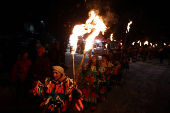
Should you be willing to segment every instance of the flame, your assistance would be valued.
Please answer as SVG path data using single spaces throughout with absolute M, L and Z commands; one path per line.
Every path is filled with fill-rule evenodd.
M 135 42 L 133 42 L 132 44 L 133 46 Z
M 157 46 L 157 44 L 154 45 Z
M 145 44 L 148 45 L 148 41 L 145 41 L 144 44 L 145 46 Z
M 140 41 L 140 45 L 141 47 L 141 43 Z
M 89 16 L 90 16 L 88 20 L 87 19 L 86 24 L 76 25 L 73 29 L 73 33 L 74 34 L 70 35 L 70 44 L 72 47 L 72 54 L 74 54 L 76 50 L 77 46 L 78 36 L 82 36 L 87 33 L 91 33 L 91 34 L 86 40 L 85 51 L 87 51 L 92 48 L 93 40 L 94 40 L 96 36 L 98 36 L 101 31 L 104 35 L 104 32 L 106 29 L 107 28 L 100 17 L 97 15 L 96 15 L 94 11 L 90 11 L 92 12 L 89 12 Z
M 108 46 L 107 42 L 105 45 L 106 49 Z
M 127 30 L 126 33 L 129 32 L 130 26 L 132 23 L 132 21 L 130 21 L 127 26 Z
M 152 43 L 149 44 L 152 46 Z
M 163 44 L 166 46 L 166 43 Z
M 140 43 L 140 39 L 139 41 L 136 43 Z
M 110 35 L 110 40 L 113 41 L 113 34 Z

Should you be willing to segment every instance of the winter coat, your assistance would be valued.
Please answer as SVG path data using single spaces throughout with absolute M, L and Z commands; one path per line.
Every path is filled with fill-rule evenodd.
M 83 100 L 82 94 L 80 90 L 75 88 L 74 90 L 73 85 L 73 80 L 68 77 L 67 77 L 63 80 L 60 82 L 52 79 L 48 77 L 45 80 L 45 85 L 40 82 L 41 81 L 35 81 L 36 85 L 35 88 L 31 91 L 35 94 L 33 95 L 37 95 L 43 98 L 44 101 L 39 105 L 42 106 L 46 105 L 50 106 L 47 108 L 51 110 L 51 111 L 55 111 L 57 107 L 61 106 L 61 111 L 64 112 L 71 107 L 71 102 L 73 97 L 75 100 L 75 106 L 79 112 L 82 108 L 83 110 L 83 105 L 81 101 Z M 73 90 L 77 92 L 76 95 L 73 92 Z
M 51 65 L 49 59 L 46 57 L 39 57 L 41 58 L 36 58 L 33 62 L 33 64 L 31 72 L 34 76 L 35 73 L 38 77 L 36 78 L 41 81 L 45 79 L 47 77 L 51 76 Z

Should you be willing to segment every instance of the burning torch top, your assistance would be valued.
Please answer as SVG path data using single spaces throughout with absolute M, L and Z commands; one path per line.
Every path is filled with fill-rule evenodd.
M 93 41 L 95 38 L 95 37 L 99 35 L 100 31 L 103 32 L 105 31 L 107 27 L 105 25 L 102 20 L 103 19 L 99 17 L 95 12 L 96 11 L 91 11 L 89 14 L 90 17 L 89 18 L 86 22 L 86 24 L 83 24 L 74 26 L 73 33 L 74 34 L 70 35 L 70 44 L 72 48 L 72 52 L 70 53 L 74 54 L 76 50 L 77 46 L 78 36 L 82 36 L 87 33 L 91 33 L 86 40 L 85 51 L 86 52 L 90 49 L 92 48 Z

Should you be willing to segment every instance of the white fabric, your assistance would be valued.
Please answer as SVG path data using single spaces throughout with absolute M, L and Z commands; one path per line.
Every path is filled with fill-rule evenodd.
M 62 67 L 58 66 L 52 66 L 53 69 L 61 73 L 62 74 L 64 74 L 64 69 Z

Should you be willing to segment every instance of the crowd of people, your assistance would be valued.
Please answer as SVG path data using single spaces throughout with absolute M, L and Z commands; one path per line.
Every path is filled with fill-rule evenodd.
M 47 52 L 46 53 L 46 49 L 36 42 L 29 45 L 24 49 L 20 51 L 17 61 L 14 64 L 9 72 L 9 80 L 15 84 L 16 90 L 16 96 L 15 94 L 16 102 L 20 100 L 22 95 L 25 99 L 28 99 L 28 94 L 31 92 L 35 95 L 41 96 L 44 101 L 41 105 L 47 105 L 43 108 L 42 112 L 46 112 L 50 109 L 51 111 L 60 110 L 60 112 L 67 112 L 67 109 L 73 97 L 76 101 L 74 102 L 77 109 L 83 109 L 83 106 L 79 107 L 79 104 L 82 105 L 81 102 L 82 97 L 81 96 L 81 91 L 76 88 L 78 87 L 72 87 L 74 86 L 71 79 L 69 77 L 65 75 L 64 70 L 65 69 L 67 68 L 65 64 L 65 47 L 63 42 L 52 42 Z
M 145 62 L 145 61 L 154 59 L 158 59 L 160 60 L 160 64 L 162 64 L 164 59 L 168 59 L 169 61 L 167 65 L 169 65 L 170 63 L 170 47 L 156 47 L 154 48 L 150 46 L 151 47 L 144 46 L 138 47 L 140 46 L 133 46 L 135 47 L 130 47 L 126 49 L 127 56 L 132 59 L 133 62 L 141 61 Z
M 88 63 L 84 65 L 81 71 L 80 76 L 82 77 L 83 85 L 82 93 L 83 95 L 83 102 L 84 108 L 89 108 L 93 111 L 95 111 L 97 109 L 97 105 L 98 101 L 102 101 L 106 99 L 106 95 L 107 91 L 111 89 L 114 84 L 122 86 L 122 77 L 123 77 L 125 73 L 124 72 L 125 69 L 129 69 L 129 62 L 127 56 L 124 54 L 119 50 L 116 51 L 116 53 L 112 53 L 114 52 L 110 50 L 108 54 L 103 54 L 102 56 L 102 60 L 98 60 L 98 56 L 96 53 L 92 58 L 90 54 Z
M 115 57 L 112 51 L 109 52 L 109 55 L 103 55 L 101 61 L 98 61 L 98 56 L 94 55 L 91 59 L 91 55 L 89 55 L 89 63 L 82 68 L 80 75 L 82 76 L 84 83 L 84 88 L 81 92 L 77 87 L 76 83 L 74 84 L 73 80 L 66 75 L 64 71 L 67 67 L 65 64 L 65 47 L 63 43 L 53 42 L 49 47 L 48 52 L 47 53 L 45 47 L 42 47 L 37 41 L 29 45 L 24 49 L 19 52 L 18 58 L 12 67 L 9 73 L 9 80 L 15 84 L 16 90 L 16 96 L 15 94 L 16 102 L 20 100 L 22 95 L 27 100 L 29 92 L 42 98 L 38 101 L 42 101 L 40 106 L 43 106 L 42 112 L 55 111 L 57 110 L 61 112 L 68 112 L 72 105 L 79 110 L 83 110 L 85 106 L 85 108 L 90 107 L 92 111 L 97 108 L 96 106 L 98 99 L 103 100 L 105 99 L 105 95 L 107 90 L 113 85 L 115 81 L 120 84 L 121 80 L 122 68 L 123 66 L 120 61 L 120 58 L 125 60 L 125 56 L 119 54 Z M 118 50 L 117 53 L 121 53 Z
M 122 50 L 118 48 L 114 53 L 111 49 L 107 54 L 102 54 L 102 60 L 99 60 L 97 54 L 93 55 L 89 54 L 89 59 L 88 63 L 83 66 L 80 73 L 81 79 L 83 83 L 83 89 L 79 90 L 75 82 L 75 85 L 73 81 L 66 75 L 64 70 L 68 68 L 65 64 L 65 57 L 66 47 L 63 42 L 57 43 L 59 42 L 52 42 L 49 47 L 47 51 L 44 46 L 43 48 L 37 41 L 29 44 L 26 49 L 20 51 L 19 57 L 10 70 L 9 77 L 10 81 L 15 83 L 16 89 L 16 100 L 20 99 L 22 94 L 27 100 L 29 91 L 34 95 L 41 97 L 41 102 L 40 106 L 43 106 L 42 112 L 44 113 L 49 111 L 52 112 L 56 111 L 64 113 L 68 112 L 72 107 L 73 104 L 79 111 L 84 109 L 89 108 L 93 111 L 97 109 L 97 102 L 107 99 L 106 95 L 107 91 L 111 89 L 113 85 L 117 85 L 122 86 L 122 77 L 126 74 L 124 70 L 129 69 L 129 62 L 131 58 L 133 62 L 140 61 L 147 61 L 148 59 L 159 58 L 161 65 L 164 58 L 170 58 L 169 49 L 163 48 L 148 48 L 144 46 L 142 47 L 132 47 L 126 48 Z M 170 64 L 170 59 L 168 64 Z
M 144 46 L 140 47 L 136 46 L 137 47 L 131 47 L 122 49 L 117 49 L 114 53 L 110 50 L 108 54 L 103 54 L 102 56 L 102 60 L 98 61 L 98 56 L 96 53 L 91 59 L 91 55 L 89 55 L 89 60 L 87 64 L 85 64 L 81 71 L 80 76 L 82 77 L 83 85 L 82 93 L 83 95 L 83 102 L 84 108 L 89 108 L 93 111 L 97 109 L 97 105 L 98 101 L 102 101 L 106 99 L 107 99 L 106 94 L 108 90 L 112 88 L 112 86 L 116 84 L 122 86 L 122 77 L 124 77 L 127 71 L 123 71 L 129 69 L 129 63 L 130 61 L 134 62 L 141 61 L 145 62 L 145 61 L 154 59 L 155 58 L 159 58 L 160 60 L 160 64 L 162 64 L 164 59 L 169 59 L 169 63 L 166 65 L 170 65 L 170 48 L 162 47 L 156 48 Z

